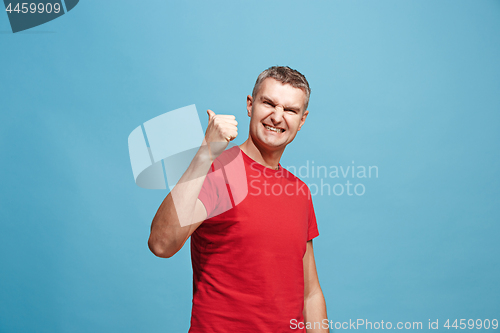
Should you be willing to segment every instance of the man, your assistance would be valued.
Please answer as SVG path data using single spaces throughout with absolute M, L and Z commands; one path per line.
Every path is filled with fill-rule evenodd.
M 259 75 L 252 94 L 247 97 L 247 113 L 250 118 L 249 137 L 241 146 L 225 150 L 231 140 L 237 137 L 237 123 L 233 115 L 219 115 L 208 109 L 209 120 L 204 142 L 181 179 L 163 202 L 153 220 L 148 244 L 152 252 L 159 257 L 170 257 L 178 251 L 190 236 L 194 279 L 193 290 L 193 306 L 190 332 L 272 332 L 328 332 L 325 301 L 318 280 L 313 251 L 312 239 L 318 235 L 315 215 L 309 190 L 305 184 L 282 167 L 279 162 L 286 146 L 291 143 L 307 118 L 310 89 L 306 78 L 296 70 L 275 66 L 266 70 Z

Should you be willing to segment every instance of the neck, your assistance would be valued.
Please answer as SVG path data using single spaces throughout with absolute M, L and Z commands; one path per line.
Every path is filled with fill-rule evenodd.
M 284 151 L 284 148 L 275 150 L 264 149 L 266 148 L 258 146 L 252 139 L 250 135 L 249 138 L 242 144 L 239 147 L 243 152 L 255 161 L 264 166 L 278 171 L 279 162 Z

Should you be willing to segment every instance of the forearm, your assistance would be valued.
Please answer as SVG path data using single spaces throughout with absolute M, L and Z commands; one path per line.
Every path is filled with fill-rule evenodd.
M 187 169 L 176 185 L 163 201 L 158 210 L 152 222 L 151 228 L 151 232 L 148 244 L 152 252 L 156 255 L 162 257 L 170 257 L 180 249 L 196 227 L 194 224 L 202 221 L 194 221 L 195 213 L 195 207 L 197 199 L 211 164 L 210 158 L 205 146 L 202 146 L 198 151 Z
M 148 245 L 154 254 L 161 257 L 172 257 L 183 245 L 192 233 L 203 221 L 208 216 L 202 203 L 197 203 L 198 197 L 212 162 L 225 150 L 229 142 L 237 137 L 237 123 L 234 115 L 216 115 L 212 110 L 207 110 L 209 121 L 203 142 L 189 166 L 179 181 L 162 203 L 153 220 Z
M 304 309 L 303 314 L 306 327 L 313 327 L 309 329 L 306 329 L 307 333 L 320 333 L 329 332 L 327 315 L 325 299 L 320 288 L 318 291 L 310 295 L 304 299 Z M 307 323 L 310 323 L 310 326 L 307 326 Z

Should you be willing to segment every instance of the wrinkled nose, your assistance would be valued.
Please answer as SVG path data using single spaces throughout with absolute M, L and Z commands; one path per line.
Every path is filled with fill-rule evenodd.
M 280 123 L 283 119 L 284 109 L 281 105 L 277 105 L 274 109 L 274 111 L 271 116 L 272 121 L 276 124 Z

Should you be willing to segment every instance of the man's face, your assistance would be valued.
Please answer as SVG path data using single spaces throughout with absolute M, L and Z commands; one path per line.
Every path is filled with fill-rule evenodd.
M 284 149 L 286 145 L 293 140 L 297 132 L 305 122 L 308 112 L 305 108 L 306 94 L 302 89 L 296 88 L 288 84 L 284 84 L 272 78 L 267 78 L 262 82 L 254 99 L 250 96 L 247 97 L 247 108 L 248 114 L 251 118 L 249 131 L 253 141 L 258 147 L 271 150 Z

